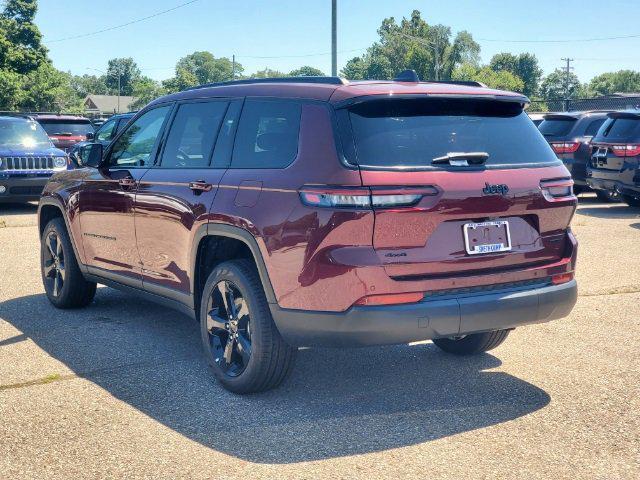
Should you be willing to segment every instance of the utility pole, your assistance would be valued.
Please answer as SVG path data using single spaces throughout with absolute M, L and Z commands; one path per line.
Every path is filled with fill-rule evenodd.
M 570 75 L 572 68 L 570 63 L 575 60 L 567 57 L 568 58 L 562 58 L 561 60 L 566 62 L 566 67 L 564 67 L 565 73 L 565 101 L 564 110 L 567 111 L 569 110 L 570 92 L 569 93 L 570 83 Z
M 332 31 L 331 36 L 332 46 L 332 76 L 337 76 L 337 0 L 332 0 Z
M 121 81 L 122 73 L 119 69 L 118 74 L 118 88 L 117 107 L 117 112 L 120 113 L 120 106 L 121 86 Z
M 235 80 L 235 54 L 233 54 L 232 57 L 232 80 Z

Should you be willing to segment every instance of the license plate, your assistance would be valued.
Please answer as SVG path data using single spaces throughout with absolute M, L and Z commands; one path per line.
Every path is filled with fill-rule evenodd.
M 511 242 L 508 222 L 503 220 L 492 221 L 477 223 L 471 223 L 465 224 L 463 228 L 466 252 L 471 255 L 478 254 L 484 254 L 507 251 L 511 251 Z

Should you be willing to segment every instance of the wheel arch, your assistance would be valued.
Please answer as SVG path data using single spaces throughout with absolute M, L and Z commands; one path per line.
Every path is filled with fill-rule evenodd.
M 199 315 L 200 295 L 200 286 L 207 280 L 200 277 L 201 263 L 210 241 L 217 239 L 228 239 L 240 243 L 247 254 L 235 258 L 248 258 L 254 262 L 262 284 L 268 303 L 272 304 L 277 303 L 276 298 L 262 254 L 255 238 L 250 232 L 242 228 L 227 224 L 217 223 L 209 223 L 199 227 L 194 238 L 191 257 L 191 289 L 193 297 L 196 319 Z
M 73 233 L 66 214 L 65 215 L 66 209 L 61 199 L 55 197 L 48 196 L 40 198 L 37 215 L 38 217 L 38 229 L 39 237 L 41 237 L 47 224 L 54 218 L 62 218 L 64 222 L 75 256 L 81 271 L 86 274 L 86 267 L 81 261 Z

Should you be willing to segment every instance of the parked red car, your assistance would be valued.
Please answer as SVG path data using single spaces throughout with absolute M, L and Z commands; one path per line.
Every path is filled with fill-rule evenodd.
M 74 145 L 79 142 L 93 139 L 94 135 L 94 128 L 89 119 L 81 116 L 44 114 L 41 114 L 33 116 L 38 123 L 43 127 L 54 144 L 56 148 L 69 152 Z
M 184 312 L 200 321 L 204 351 L 215 375 L 227 389 L 242 393 L 260 391 L 279 385 L 291 368 L 297 347 L 381 345 L 432 339 L 439 348 L 455 354 L 479 353 L 498 346 L 514 327 L 561 318 L 569 314 L 577 298 L 574 274 L 578 244 L 569 227 L 577 203 L 570 175 L 524 112 L 526 96 L 477 86 L 413 81 L 348 82 L 331 77 L 252 80 L 205 86 L 157 99 L 138 113 L 108 147 L 95 143 L 82 147 L 80 156 L 86 168 L 54 176 L 42 196 L 38 213 L 42 246 L 42 275 L 47 298 L 60 309 L 89 305 L 99 283 L 133 292 Z

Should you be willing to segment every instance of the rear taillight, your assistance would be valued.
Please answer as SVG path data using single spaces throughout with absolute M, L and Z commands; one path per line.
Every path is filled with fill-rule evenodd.
M 573 191 L 573 187 L 574 181 L 570 178 L 558 178 L 560 179 L 541 180 L 540 185 L 541 190 L 546 199 L 550 201 L 556 201 L 574 198 Z
M 437 190 L 433 187 L 396 187 L 373 188 L 364 187 L 342 188 L 306 186 L 299 190 L 301 201 L 306 205 L 315 207 L 338 208 L 398 208 L 415 206 L 425 196 L 437 195 Z
M 574 277 L 574 273 L 572 272 L 567 272 L 569 273 L 556 274 L 551 277 L 551 281 L 553 285 L 557 285 L 565 283 L 572 281 Z
M 580 145 L 580 142 L 554 142 L 549 144 L 556 154 L 560 154 L 573 153 L 577 151 Z
M 624 145 L 613 145 L 610 147 L 615 156 L 622 157 L 634 157 L 640 155 L 640 145 L 636 144 L 628 144 Z

